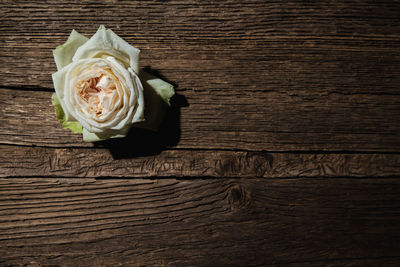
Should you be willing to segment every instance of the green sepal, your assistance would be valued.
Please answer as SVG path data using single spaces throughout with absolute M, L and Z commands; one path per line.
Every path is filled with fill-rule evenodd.
M 68 39 L 64 44 L 57 46 L 55 50 L 53 50 L 53 54 L 55 61 L 58 70 L 62 69 L 65 66 L 72 62 L 72 58 L 76 52 L 77 49 L 81 46 L 88 41 L 88 38 L 77 32 L 78 31 L 73 30 L 70 35 Z
M 133 127 L 141 128 L 157 132 L 164 118 L 168 112 L 170 105 L 170 99 L 175 93 L 173 85 L 170 84 L 144 71 L 140 71 L 139 77 L 142 83 L 144 90 L 145 109 L 144 112 L 145 121 L 133 124 Z
M 169 106 L 170 106 L 170 98 L 175 94 L 174 87 L 174 86 L 163 80 L 154 76 L 154 75 L 148 73 L 144 71 L 140 71 L 140 78 L 144 87 L 148 86 L 147 87 L 157 93 L 160 98 Z
M 65 114 L 62 108 L 59 100 L 56 94 L 54 93 L 52 96 L 52 103 L 53 105 L 56 109 L 56 114 L 57 118 L 61 123 L 63 128 L 67 128 L 71 130 L 74 133 L 79 133 L 81 134 L 83 130 L 82 125 L 78 122 L 74 121 L 76 122 L 67 121 L 65 118 Z

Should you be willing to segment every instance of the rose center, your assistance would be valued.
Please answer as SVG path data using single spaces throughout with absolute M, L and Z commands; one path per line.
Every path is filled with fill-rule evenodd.
M 95 114 L 96 116 L 100 116 L 107 113 L 112 107 L 112 103 L 115 102 L 115 94 L 116 86 L 113 80 L 107 75 L 101 74 L 100 76 L 91 78 L 87 80 L 80 81 L 77 85 L 76 89 L 77 89 L 79 97 L 87 103 L 87 110 L 91 113 Z

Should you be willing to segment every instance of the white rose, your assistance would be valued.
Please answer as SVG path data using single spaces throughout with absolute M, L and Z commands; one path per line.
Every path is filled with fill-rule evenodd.
M 54 85 L 56 93 L 53 97 L 53 103 L 57 109 L 57 116 L 62 123 L 64 128 L 69 128 L 76 133 L 82 132 L 84 141 L 97 141 L 117 137 L 124 137 L 133 124 L 144 121 L 144 91 L 142 83 L 139 77 L 139 55 L 140 51 L 129 44 L 109 29 L 101 25 L 97 32 L 89 39 L 73 30 L 66 43 L 53 51 L 54 56 L 58 71 L 52 75 Z M 172 85 L 154 77 L 149 77 L 146 73 L 145 85 L 156 92 L 165 102 L 169 103 L 169 99 L 174 93 Z

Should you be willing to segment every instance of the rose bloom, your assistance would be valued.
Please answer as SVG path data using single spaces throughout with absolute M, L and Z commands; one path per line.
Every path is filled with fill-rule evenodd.
M 73 30 L 66 43 L 58 47 L 53 52 L 58 71 L 52 75 L 54 85 L 56 93 L 53 97 L 53 103 L 57 109 L 57 117 L 62 123 L 64 128 L 69 128 L 76 133 L 82 133 L 84 141 L 97 141 L 117 137 L 125 137 L 132 125 L 145 120 L 144 88 L 139 77 L 139 55 L 140 51 L 129 44 L 109 29 L 101 25 L 97 32 L 89 39 Z M 174 93 L 172 85 L 147 74 L 145 82 L 149 88 L 154 90 L 165 102 L 169 104 L 169 99 Z

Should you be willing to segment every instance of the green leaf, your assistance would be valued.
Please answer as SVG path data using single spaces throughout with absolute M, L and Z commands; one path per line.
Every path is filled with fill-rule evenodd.
M 72 62 L 72 59 L 75 54 L 76 50 L 81 46 L 88 41 L 88 38 L 73 30 L 70 35 L 68 39 L 64 44 L 59 46 L 54 50 L 53 49 L 53 54 L 57 67 L 58 70 L 62 69 L 65 66 Z
M 172 85 L 146 72 L 141 71 L 139 76 L 143 86 L 144 90 L 145 114 L 145 121 L 137 123 L 132 126 L 142 128 L 154 131 L 158 131 L 159 128 L 164 118 L 168 111 L 170 104 L 170 98 L 175 94 L 174 89 Z
M 170 106 L 170 99 L 175 93 L 173 85 L 172 85 L 161 79 L 156 77 L 153 75 L 143 71 L 140 74 L 140 78 L 143 84 L 143 86 L 146 86 L 158 94 L 164 102 Z
M 66 120 L 65 115 L 65 114 L 58 99 L 56 94 L 54 93 L 52 96 L 52 104 L 55 106 L 56 110 L 56 114 L 57 118 L 61 123 L 63 128 L 67 128 L 71 130 L 74 133 L 82 133 L 82 125 L 78 122 L 71 122 Z

